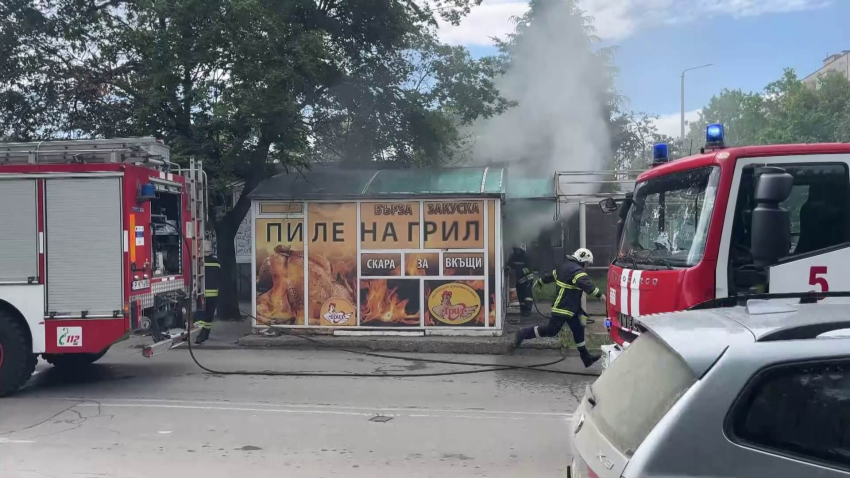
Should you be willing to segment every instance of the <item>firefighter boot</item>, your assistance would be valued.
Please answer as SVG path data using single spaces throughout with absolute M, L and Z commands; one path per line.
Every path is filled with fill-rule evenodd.
M 209 328 L 204 327 L 199 333 L 197 337 L 196 338 L 195 343 L 196 345 L 200 345 L 202 344 L 209 338 L 210 330 Z
M 602 355 L 591 354 L 584 345 L 578 348 L 580 355 L 580 357 L 585 367 L 589 367 L 600 359 Z
M 522 330 L 518 330 L 515 334 L 515 335 L 513 343 L 513 349 L 519 348 L 521 346 L 522 342 L 524 339 L 523 335 Z

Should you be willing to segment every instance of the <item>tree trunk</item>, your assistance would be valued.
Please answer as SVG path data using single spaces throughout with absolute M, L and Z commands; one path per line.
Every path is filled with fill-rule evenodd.
M 231 217 L 225 217 L 225 219 L 219 222 L 216 228 L 217 250 L 218 257 L 221 268 L 219 292 L 218 316 L 227 320 L 238 320 L 241 316 L 237 286 L 238 274 L 238 266 L 236 262 L 235 237 L 242 218 L 233 228 Z M 232 210 L 227 216 L 232 216 Z
M 251 208 L 251 201 L 248 195 L 258 186 L 260 174 L 255 173 L 246 178 L 240 196 L 232 209 L 214 226 L 216 230 L 217 250 L 221 271 L 219 292 L 218 315 L 228 320 L 236 320 L 241 317 L 237 287 L 238 269 L 236 261 L 235 238 L 241 223 Z M 255 153 L 255 158 L 260 158 L 261 165 L 268 155 L 270 143 L 262 142 Z

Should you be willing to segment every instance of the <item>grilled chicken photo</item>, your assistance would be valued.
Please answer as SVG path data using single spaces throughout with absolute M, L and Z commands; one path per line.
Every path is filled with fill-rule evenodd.
M 258 296 L 257 319 L 259 325 L 286 324 L 296 323 L 303 316 L 304 304 L 304 255 L 302 251 L 292 251 L 289 246 L 277 246 L 273 254 L 264 261 L 258 272 L 257 284 L 258 292 L 267 291 Z M 308 267 L 310 312 L 314 319 L 318 319 L 321 307 L 329 298 L 341 298 L 352 302 L 353 293 L 345 285 L 337 283 L 334 279 L 331 265 L 325 257 L 317 254 L 310 254 Z

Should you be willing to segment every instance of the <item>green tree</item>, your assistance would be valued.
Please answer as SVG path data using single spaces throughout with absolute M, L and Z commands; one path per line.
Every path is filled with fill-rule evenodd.
M 36 69 L 49 65 L 57 72 L 48 78 L 29 77 L 28 81 L 60 93 L 47 111 L 66 111 L 61 116 L 34 118 L 32 131 L 99 137 L 147 134 L 163 138 L 172 146 L 173 157 L 203 159 L 213 190 L 212 198 L 225 197 L 234 182 L 244 182 L 243 192 L 233 206 L 219 199 L 208 216 L 216 231 L 222 268 L 221 315 L 237 315 L 234 236 L 251 203 L 247 195 L 265 178 L 277 172 L 305 166 L 319 154 L 335 153 L 337 158 L 361 161 L 384 159 L 414 163 L 452 152 L 451 144 L 458 141 L 457 125 L 481 115 L 495 114 L 506 107 L 490 80 L 495 70 L 487 61 L 473 61 L 463 49 L 446 47 L 436 40 L 436 17 L 456 22 L 481 0 L 428 0 L 423 2 L 384 0 L 166 0 L 56 0 L 52 2 L 14 0 L 20 16 L 51 25 L 43 45 L 16 47 L 20 53 L 32 47 Z M 68 79 L 61 89 L 55 86 L 57 77 Z
M 850 81 L 839 73 L 827 74 L 820 78 L 815 88 L 808 87 L 799 80 L 793 70 L 787 69 L 779 80 L 769 84 L 762 93 L 747 93 L 740 90 L 722 90 L 720 94 L 713 97 L 700 113 L 700 119 L 690 125 L 686 143 L 702 146 L 704 142 L 705 127 L 711 123 L 721 123 L 725 126 L 727 144 L 731 146 L 847 141 L 850 137 Z
M 807 143 L 836 141 L 840 138 L 839 127 L 846 118 L 847 108 L 850 104 L 850 81 L 839 73 L 833 72 L 820 78 L 816 88 L 810 88 L 799 81 L 793 70 L 787 69 L 780 80 L 774 82 L 766 87 L 765 107 L 768 124 L 759 137 L 761 143 Z
M 735 146 L 758 144 L 760 132 L 767 126 L 767 119 L 765 115 L 764 98 L 760 93 L 746 93 L 739 89 L 732 90 L 723 89 L 720 94 L 712 97 L 707 105 L 700 111 L 698 120 L 690 124 L 685 142 L 688 150 L 695 152 L 705 144 L 705 131 L 708 124 L 717 123 L 723 123 L 725 130 L 727 144 Z

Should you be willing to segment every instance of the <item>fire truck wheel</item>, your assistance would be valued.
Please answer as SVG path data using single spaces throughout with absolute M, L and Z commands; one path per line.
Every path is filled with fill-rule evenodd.
M 46 361 L 55 367 L 69 370 L 82 368 L 92 364 L 104 356 L 108 349 L 98 353 L 53 354 L 44 354 L 43 357 Z
M 17 390 L 25 384 L 31 376 L 36 364 L 37 356 L 31 353 L 26 334 L 21 324 L 0 310 L 0 397 Z

